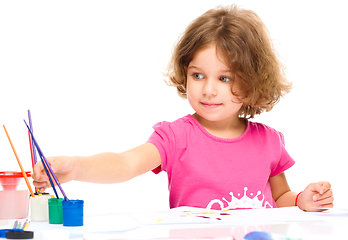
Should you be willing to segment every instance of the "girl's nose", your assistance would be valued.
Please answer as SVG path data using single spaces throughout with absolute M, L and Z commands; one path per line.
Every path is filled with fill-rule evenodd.
M 203 95 L 205 95 L 210 96 L 208 95 L 216 96 L 217 94 L 217 89 L 213 81 L 208 79 L 205 83 L 203 89 Z

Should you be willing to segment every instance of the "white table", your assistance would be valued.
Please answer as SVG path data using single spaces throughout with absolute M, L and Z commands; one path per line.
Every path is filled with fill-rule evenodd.
M 241 240 L 248 233 L 252 231 L 260 231 L 267 232 L 293 238 L 320 240 L 325 239 L 331 240 L 340 239 L 348 239 L 348 210 L 340 209 L 333 209 L 326 212 L 312 213 L 300 211 L 296 206 L 287 208 L 250 210 L 236 210 L 225 213 L 220 211 L 208 211 L 203 209 L 187 208 L 181 208 L 157 212 L 133 212 L 101 214 L 86 214 L 84 217 L 84 226 L 71 228 L 60 225 L 54 225 L 47 222 L 31 222 L 28 231 L 34 231 L 35 239 L 41 239 L 48 234 L 51 239 L 61 239 L 58 234 L 68 234 L 71 239 L 99 240 L 108 239 L 165 239 L 170 238 L 171 240 L 187 238 L 192 239 L 200 239 L 209 237 L 219 239 L 234 239 Z M 15 220 L 8 220 L 6 224 L 3 220 L 1 228 L 12 227 Z

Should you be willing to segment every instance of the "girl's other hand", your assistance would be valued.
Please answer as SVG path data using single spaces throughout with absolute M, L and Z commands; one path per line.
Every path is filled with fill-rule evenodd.
M 47 158 L 47 160 L 52 169 L 56 176 L 60 184 L 70 181 L 74 179 L 74 174 L 75 162 L 73 158 L 71 157 L 49 157 L 51 158 Z M 35 165 L 32 177 L 34 181 L 33 182 L 34 186 L 37 187 L 40 192 L 44 192 L 46 188 L 51 187 L 49 180 L 49 179 L 45 171 L 42 161 L 40 161 Z M 54 181 L 53 177 L 51 177 L 54 184 L 57 185 Z
M 309 184 L 305 189 L 300 195 L 298 198 L 298 207 L 303 210 L 306 211 L 323 211 L 333 207 L 333 200 L 334 202 L 333 192 L 331 188 L 331 184 L 329 182 L 323 181 L 319 181 L 321 182 L 313 183 Z

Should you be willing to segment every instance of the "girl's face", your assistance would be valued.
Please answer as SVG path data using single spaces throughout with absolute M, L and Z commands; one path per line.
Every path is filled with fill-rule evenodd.
M 216 122 L 223 121 L 231 123 L 230 121 L 239 121 L 239 111 L 242 106 L 237 97 L 232 94 L 232 84 L 233 84 L 233 91 L 238 92 L 238 88 L 237 84 L 232 82 L 232 75 L 227 65 L 218 58 L 215 45 L 211 45 L 197 52 L 187 68 L 187 97 L 190 104 L 199 116 L 206 120 Z

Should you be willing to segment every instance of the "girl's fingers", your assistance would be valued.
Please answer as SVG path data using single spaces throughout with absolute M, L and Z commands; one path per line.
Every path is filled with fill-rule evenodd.
M 318 199 L 320 200 L 314 200 L 314 203 L 316 206 L 323 207 L 327 208 L 331 206 L 333 207 L 334 196 L 333 198 L 333 196 L 329 196 L 329 197 Z M 315 197 L 314 195 L 313 200 Z
M 313 201 L 320 201 L 330 198 L 332 198 L 332 202 L 333 200 L 333 193 L 331 189 L 329 189 L 329 190 L 325 192 L 322 194 L 318 193 L 320 194 L 317 194 L 313 195 Z
M 330 183 L 325 181 L 320 181 L 322 182 L 318 182 L 317 185 L 317 189 L 318 189 L 317 191 L 321 194 L 323 194 L 331 190 L 331 185 Z

